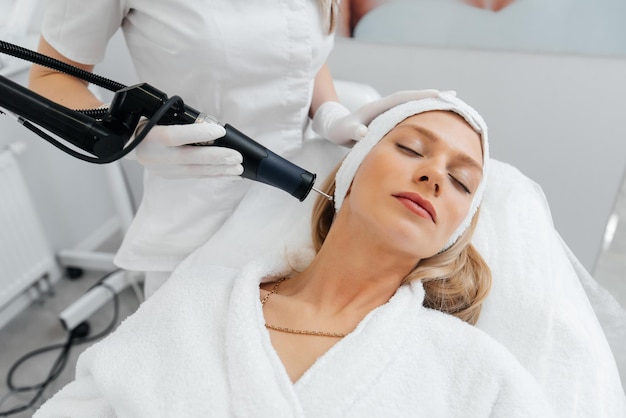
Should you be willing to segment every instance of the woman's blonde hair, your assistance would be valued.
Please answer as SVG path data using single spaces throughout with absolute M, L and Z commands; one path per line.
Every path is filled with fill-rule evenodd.
M 420 280 L 423 284 L 425 292 L 424 306 L 450 314 L 473 325 L 478 321 L 482 306 L 491 288 L 492 276 L 488 265 L 471 243 L 471 239 L 476 226 L 479 212 L 473 218 L 470 226 L 451 247 L 435 255 L 420 261 L 417 265 L 405 278 L 403 284 L 415 280 Z M 331 227 L 335 213 L 333 202 L 319 196 L 313 208 L 312 219 L 312 237 L 315 250 L 319 251 Z M 321 189 L 327 194 L 334 195 L 335 185 L 335 175 L 339 166 L 327 178 Z
M 319 0 L 319 5 L 324 23 L 324 30 L 328 33 L 326 34 L 330 34 L 335 30 L 338 18 L 339 10 L 339 0 Z

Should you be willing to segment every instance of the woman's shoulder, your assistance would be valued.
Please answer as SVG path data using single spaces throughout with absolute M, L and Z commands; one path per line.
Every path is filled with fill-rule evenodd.
M 513 405 L 525 411 L 527 407 L 534 411 L 541 411 L 542 416 L 553 416 L 553 411 L 537 380 L 522 365 L 511 351 L 480 329 L 453 316 L 433 309 L 422 308 L 424 326 L 421 335 L 413 336 L 427 342 L 434 362 L 443 365 L 442 373 L 448 376 L 455 386 L 481 388 L 482 396 L 493 401 L 494 410 Z M 535 404 L 531 407 L 525 404 L 530 401 Z
M 452 315 L 428 308 L 422 308 L 426 331 L 431 343 L 447 355 L 452 365 L 457 361 L 462 363 L 469 358 L 473 358 L 473 363 L 478 365 L 485 370 L 489 370 L 499 376 L 527 374 L 526 370 L 511 352 L 503 345 L 482 330 Z
M 480 364 L 485 363 L 485 367 L 493 371 L 501 371 L 504 376 L 511 371 L 525 373 L 521 365 L 515 357 L 507 348 L 480 329 L 452 315 L 430 308 L 420 307 L 421 312 L 420 329 L 410 338 L 421 339 L 428 338 L 429 346 L 436 350 L 440 355 L 448 359 L 450 365 L 454 366 L 457 362 L 461 367 L 468 358 L 472 358 L 472 364 Z
M 180 341 L 186 341 L 185 347 L 196 347 L 211 340 L 217 345 L 223 338 L 223 330 L 232 288 L 237 271 L 218 266 L 196 264 L 187 266 L 183 265 L 173 273 L 171 278 L 150 297 L 143 302 L 136 311 L 124 320 L 114 332 L 87 350 L 81 356 L 79 370 L 90 369 L 92 374 L 107 373 L 112 361 L 121 370 L 133 362 L 140 362 L 148 367 L 154 367 L 162 353 L 178 352 L 181 356 L 194 353 L 181 348 Z
M 475 326 L 464 321 L 450 314 L 442 312 L 438 310 L 430 308 L 422 307 L 422 316 L 430 322 L 428 326 L 436 338 L 451 342 L 468 339 L 475 341 L 479 344 L 489 346 L 495 348 L 502 346 L 483 331 Z M 438 332 L 438 330 L 446 330 L 446 332 Z
M 104 340 L 124 341 L 128 340 L 137 341 L 143 339 L 155 344 L 162 337 L 168 338 L 182 329 L 180 325 L 197 324 L 201 321 L 206 320 L 207 324 L 204 329 L 210 328 L 210 324 L 216 324 L 220 315 L 225 315 L 233 284 L 237 275 L 237 270 L 214 265 L 206 265 L 198 262 L 190 263 L 183 262 L 172 274 L 170 278 L 152 295 L 141 304 L 138 309 L 124 320 L 116 330 Z
M 193 255 L 186 259 L 175 269 L 170 278 L 158 291 L 171 294 L 182 293 L 195 294 L 209 292 L 227 291 L 232 287 L 233 283 L 241 270 L 237 268 L 223 266 L 213 263 L 206 263 L 199 257 L 193 257 Z
M 428 335 L 429 342 L 434 342 L 443 347 L 450 347 L 450 350 L 458 350 L 456 349 L 481 351 L 483 350 L 504 351 L 508 352 L 504 346 L 491 337 L 485 332 L 477 327 L 466 322 L 451 314 L 445 313 L 439 310 L 423 306 L 425 293 L 422 284 L 418 282 L 412 282 L 410 286 L 414 302 L 419 302 L 412 305 L 413 319 L 416 326 L 414 329 L 415 332 L 409 333 L 409 338 L 423 340 L 423 335 Z M 463 341 L 468 342 L 472 341 L 472 344 L 461 344 Z

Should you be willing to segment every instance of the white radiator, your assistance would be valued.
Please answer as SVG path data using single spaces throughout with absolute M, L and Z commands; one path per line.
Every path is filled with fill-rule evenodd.
M 8 305 L 38 280 L 45 276 L 55 279 L 60 275 L 59 268 L 41 225 L 15 157 L 11 151 L 0 149 L 0 310 Z

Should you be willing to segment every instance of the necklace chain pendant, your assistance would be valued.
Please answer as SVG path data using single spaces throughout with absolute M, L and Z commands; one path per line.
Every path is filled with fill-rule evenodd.
M 335 338 L 343 338 L 349 334 L 320 331 L 302 330 L 289 328 L 272 325 L 265 323 L 265 328 L 280 332 L 300 335 L 319 336 Z M 261 301 L 262 308 L 266 303 L 269 299 L 272 294 L 277 294 L 280 284 L 288 277 L 283 277 L 276 282 L 273 288 Z

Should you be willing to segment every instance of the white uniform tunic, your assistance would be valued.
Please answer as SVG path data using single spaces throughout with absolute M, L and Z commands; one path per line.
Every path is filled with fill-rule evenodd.
M 103 59 L 108 39 L 121 27 L 139 78 L 171 96 L 178 95 L 189 105 L 233 126 L 279 154 L 300 147 L 312 97 L 313 79 L 332 49 L 333 35 L 327 35 L 317 0 L 211 0 L 207 1 L 139 0 L 50 0 L 42 27 L 43 36 L 59 52 L 78 63 L 95 64 Z M 144 183 L 144 200 L 116 258 L 116 264 L 127 269 L 168 271 L 219 228 L 246 192 L 251 182 L 219 179 L 164 180 L 147 174 Z

